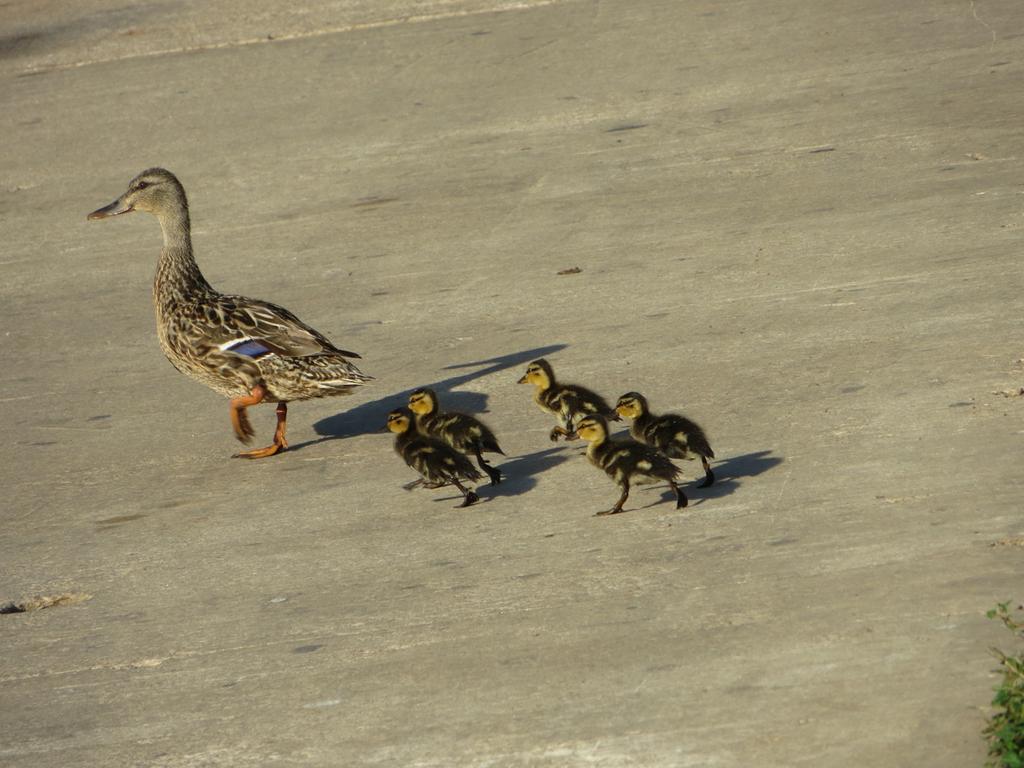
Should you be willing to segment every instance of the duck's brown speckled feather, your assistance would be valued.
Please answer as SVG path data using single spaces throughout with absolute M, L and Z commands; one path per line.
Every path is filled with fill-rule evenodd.
M 157 267 L 153 291 L 159 342 L 166 357 L 176 369 L 228 397 L 244 396 L 262 384 L 268 401 L 291 401 L 343 394 L 370 379 L 346 358 L 359 356 L 335 347 L 324 335 L 301 321 L 291 311 L 270 302 L 217 292 L 205 279 L 194 259 L 191 245 L 189 212 L 184 190 L 175 176 L 164 169 L 151 168 L 136 177 L 119 201 L 121 211 L 144 210 L 158 216 L 165 239 Z

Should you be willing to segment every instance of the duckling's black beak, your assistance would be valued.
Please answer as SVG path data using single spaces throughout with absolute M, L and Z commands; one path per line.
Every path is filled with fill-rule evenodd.
M 523 384 L 528 383 L 526 374 L 525 376 L 524 374 L 517 382 L 519 384 Z
M 119 199 L 104 207 L 96 210 L 88 214 L 87 219 L 90 220 L 104 219 L 109 217 L 132 212 L 134 208 L 119 198 Z

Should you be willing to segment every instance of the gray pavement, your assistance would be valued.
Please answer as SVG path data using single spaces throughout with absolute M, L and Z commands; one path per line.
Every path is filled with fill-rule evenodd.
M 988 648 L 1010 638 L 983 614 L 999 600 L 1022 600 L 1021 453 L 1024 370 L 1020 330 L 1024 7 L 1018 2 L 590 2 L 457 2 L 182 3 L 12 2 L 0 6 L 0 276 L 1 421 L 0 601 L 70 593 L 80 602 L 0 618 L 0 764 L 7 766 L 973 766 L 984 762 L 983 724 L 997 676 Z M 263 462 L 236 461 L 225 401 L 167 366 L 156 343 L 149 290 L 161 236 L 145 214 L 87 223 L 84 215 L 120 194 L 134 173 L 158 163 L 178 173 L 190 195 L 197 258 L 214 286 L 280 302 L 363 358 L 376 381 L 352 398 L 294 404 L 290 416 L 291 452 Z M 687 465 L 690 508 L 677 512 L 656 487 L 635 489 L 624 516 L 593 518 L 617 493 L 572 446 L 547 442 L 550 421 L 515 382 L 528 360 L 544 353 L 565 376 L 612 396 L 639 388 L 662 410 L 682 410 L 706 426 L 718 455 L 716 486 L 697 490 L 698 467 Z M 449 406 L 484 413 L 505 446 L 507 481 L 467 511 L 446 491 L 402 491 L 412 476 L 377 429 L 409 388 L 433 383 Z M 252 413 L 260 438 L 270 438 L 273 410 Z

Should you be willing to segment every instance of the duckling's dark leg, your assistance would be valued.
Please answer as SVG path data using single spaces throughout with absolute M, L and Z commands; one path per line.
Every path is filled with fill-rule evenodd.
M 551 441 L 557 442 L 560 436 L 564 436 L 566 440 L 574 439 L 575 433 L 557 425 L 551 431 L 549 436 Z
M 492 485 L 496 485 L 500 483 L 502 478 L 501 472 L 485 461 L 483 457 L 479 446 L 475 446 L 474 449 L 477 461 L 480 467 L 489 477 Z
M 455 478 L 452 478 L 452 483 L 464 494 L 464 500 L 460 507 L 466 507 L 476 503 L 479 499 L 478 495 L 473 491 L 466 488 Z
M 673 480 L 668 480 L 670 486 L 676 495 L 677 501 L 676 508 L 685 508 L 688 504 L 688 500 L 684 493 Z
M 276 409 L 277 424 L 272 445 L 263 448 L 239 453 L 235 457 L 252 459 L 268 457 L 287 449 L 288 444 L 285 438 L 286 429 L 287 407 L 287 402 L 279 402 Z
M 628 497 L 630 489 L 630 487 L 628 479 L 623 481 L 622 486 L 623 490 L 620 497 L 612 509 L 598 512 L 595 516 L 603 516 L 617 514 L 623 512 L 623 506 Z
M 701 455 L 701 459 L 705 473 L 705 479 L 698 487 L 704 488 L 712 485 L 715 481 L 715 476 L 710 467 L 707 457 Z

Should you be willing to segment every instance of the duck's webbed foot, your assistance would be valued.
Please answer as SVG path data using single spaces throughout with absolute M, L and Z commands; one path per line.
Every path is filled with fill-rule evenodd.
M 265 399 L 265 391 L 261 385 L 257 385 L 251 391 L 250 395 L 233 398 L 230 402 L 230 415 L 233 429 L 238 440 L 245 444 L 250 443 L 255 433 L 247 416 L 246 408 L 258 404 Z
M 286 429 L 287 406 L 286 402 L 279 402 L 276 409 L 277 423 L 272 444 L 262 448 L 235 454 L 237 458 L 257 459 L 272 456 L 287 449 L 288 445 L 285 435 Z M 240 412 L 243 417 L 246 415 L 243 407 Z M 257 389 L 263 389 L 257 386 L 253 391 Z M 246 416 L 246 425 L 248 421 Z

